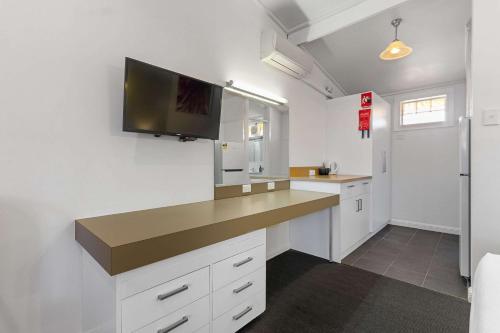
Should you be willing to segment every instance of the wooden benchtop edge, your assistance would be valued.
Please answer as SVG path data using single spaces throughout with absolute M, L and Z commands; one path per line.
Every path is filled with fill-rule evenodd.
M 170 233 L 160 233 L 153 237 L 143 239 L 139 237 L 135 241 L 114 244 L 101 235 L 96 225 L 108 223 L 107 216 L 95 218 L 76 220 L 75 238 L 96 260 L 110 275 L 114 275 L 165 259 L 247 233 L 256 230 L 260 229 L 339 204 L 339 196 L 325 193 L 290 190 L 285 190 L 254 195 L 266 197 L 271 201 L 276 201 L 276 195 L 281 199 L 275 206 L 271 202 L 270 208 L 259 206 L 266 198 L 255 200 L 257 204 L 256 210 L 251 212 L 245 211 L 239 216 L 232 216 L 207 223 L 203 223 L 193 228 L 186 228 Z M 227 204 L 234 204 L 238 199 L 247 200 L 246 205 L 255 202 L 247 197 L 217 200 L 216 202 L 231 201 Z M 117 233 L 121 232 L 120 224 L 113 219 L 111 225 Z M 292 198 L 289 204 L 283 204 L 283 198 Z M 116 218 L 129 213 L 111 215 Z M 157 227 L 157 223 L 151 223 L 152 228 Z M 193 204 L 191 204 L 170 207 L 189 206 Z M 207 201 L 199 204 L 209 205 Z M 180 217 L 173 214 L 173 218 Z
M 372 178 L 372 176 L 358 175 L 324 175 L 326 176 L 318 175 L 313 176 L 307 176 L 291 177 L 289 181 L 305 181 L 318 182 L 341 183 L 345 183 L 363 180 L 370 179 Z

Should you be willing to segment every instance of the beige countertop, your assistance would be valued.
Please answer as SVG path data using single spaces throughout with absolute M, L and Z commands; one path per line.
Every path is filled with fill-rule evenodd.
M 357 181 L 362 180 L 371 179 L 371 176 L 349 175 L 324 175 L 326 176 L 318 175 L 314 175 L 316 176 L 294 177 L 289 178 L 292 181 L 307 181 L 318 182 L 341 183 L 345 183 Z
M 90 218 L 79 219 L 75 221 L 75 238 L 111 276 L 165 259 L 228 239 L 336 205 L 339 203 L 339 196 L 331 194 L 296 190 L 282 190 L 273 192 L 166 207 Z

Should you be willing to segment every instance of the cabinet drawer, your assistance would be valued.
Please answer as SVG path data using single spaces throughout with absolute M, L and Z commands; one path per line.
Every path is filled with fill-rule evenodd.
M 209 314 L 210 305 L 209 300 L 209 296 L 207 296 L 194 302 L 181 309 L 162 318 L 134 332 L 139 333 L 180 333 L 207 332 L 208 324 L 210 319 Z M 206 328 L 202 326 L 207 325 Z
M 363 180 L 365 181 L 360 181 L 359 184 L 361 190 L 360 191 L 360 195 L 365 194 L 369 194 L 371 191 L 371 181 L 369 180 Z
M 265 291 L 263 291 L 246 300 L 219 317 L 213 322 L 213 333 L 232 333 L 237 331 L 259 315 L 265 310 Z
M 235 281 L 265 265 L 265 244 L 257 247 L 231 257 L 216 263 L 213 267 L 213 290 L 217 290 L 231 282 Z
M 356 196 L 360 195 L 362 191 L 361 183 L 359 182 L 352 182 L 348 183 L 342 184 L 341 188 L 340 199 L 342 200 L 346 200 Z
M 213 294 L 213 319 L 218 317 L 235 306 L 241 303 L 246 299 L 253 295 L 257 294 L 258 292 L 265 291 L 266 281 L 266 270 L 265 265 L 256 271 L 220 289 Z
M 209 293 L 209 266 L 160 285 L 135 295 L 123 300 L 121 304 L 122 314 L 122 328 L 123 332 L 129 332 L 137 329 L 187 305 Z

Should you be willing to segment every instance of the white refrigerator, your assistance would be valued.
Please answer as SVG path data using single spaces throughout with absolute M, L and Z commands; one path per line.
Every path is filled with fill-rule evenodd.
M 459 216 L 461 232 L 460 235 L 460 275 L 468 279 L 470 276 L 470 179 L 471 175 L 470 170 L 470 118 L 464 117 L 460 117 L 459 122 L 459 201 Z
M 215 166 L 214 170 L 215 174 L 215 184 L 234 185 L 245 184 L 250 183 L 249 173 L 248 172 L 248 156 L 245 145 L 243 142 L 216 141 L 214 146 L 215 152 Z

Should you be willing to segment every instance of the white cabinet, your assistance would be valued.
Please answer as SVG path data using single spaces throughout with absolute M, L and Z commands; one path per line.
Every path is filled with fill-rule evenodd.
M 189 304 L 200 298 L 209 294 L 209 266 L 201 269 L 132 296 L 125 299 L 121 302 L 122 314 L 122 331 L 131 332 L 148 324 L 149 323 Z
M 235 332 L 240 329 L 265 310 L 265 292 L 263 291 L 249 298 L 224 314 L 214 320 L 212 333 L 226 332 Z
M 210 306 L 209 297 L 207 296 L 188 305 L 187 306 L 169 314 L 154 322 L 145 326 L 134 332 L 139 333 L 160 333 L 164 332 L 181 333 L 191 333 L 196 331 L 209 323 L 209 316 Z
M 262 245 L 230 257 L 213 265 L 213 290 L 217 290 L 242 277 L 245 276 L 263 266 L 265 262 L 265 256 L 266 254 L 265 245 Z
M 391 106 L 382 98 L 372 91 L 371 122 L 370 138 L 362 138 L 361 133 L 358 129 L 360 104 L 361 96 L 357 94 L 333 99 L 327 102 L 328 109 L 326 122 L 327 134 L 327 150 L 325 158 L 330 161 L 338 162 L 340 174 L 359 175 L 372 175 L 371 184 L 373 194 L 370 208 L 372 217 L 371 226 L 371 232 L 378 230 L 388 223 L 391 217 Z
M 290 224 L 290 241 L 292 249 L 328 259 L 331 251 L 333 261 L 339 262 L 372 236 L 372 216 L 371 211 L 372 207 L 371 182 L 370 178 L 346 183 L 338 183 L 311 181 L 291 181 L 291 188 L 294 189 L 339 194 L 340 198 L 339 206 L 332 208 L 330 212 L 320 212 L 292 220 Z M 332 249 L 328 249 L 329 237 L 325 237 L 330 231 L 332 240 Z M 330 214 L 332 220 L 330 225 Z
M 249 274 L 234 282 L 214 292 L 213 297 L 213 317 L 214 319 L 225 313 L 239 304 L 243 303 L 247 298 L 265 290 L 266 284 L 266 272 L 265 267 L 262 267 L 254 272 Z
M 250 233 L 123 273 L 111 277 L 85 250 L 83 257 L 83 332 L 102 333 L 160 332 L 199 333 L 234 333 L 265 310 L 266 270 L 265 264 L 266 242 L 266 229 L 261 229 Z
M 341 238 L 341 251 L 344 252 L 356 242 L 359 240 L 356 236 L 360 233 L 357 230 L 361 220 L 358 213 L 359 203 L 357 199 L 351 198 L 345 200 L 341 202 L 341 206 L 340 220 L 342 233 Z
M 341 239 L 341 251 L 344 257 L 347 252 L 352 252 L 359 244 L 370 232 L 370 193 L 366 193 L 341 201 L 340 207 Z

